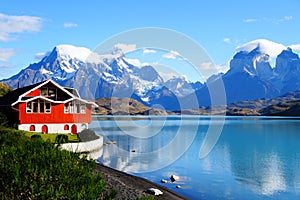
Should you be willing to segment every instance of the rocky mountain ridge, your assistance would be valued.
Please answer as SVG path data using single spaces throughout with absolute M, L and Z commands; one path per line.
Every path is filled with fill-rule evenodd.
M 13 88 L 29 85 L 46 80 L 50 78 L 64 86 L 77 88 L 83 98 L 93 99 L 114 97 L 119 98 L 131 98 L 136 100 L 147 106 L 154 106 L 159 107 L 163 110 L 173 111 L 187 109 L 196 109 L 200 107 L 216 106 L 211 104 L 212 100 L 211 97 L 212 93 L 220 93 L 219 90 L 225 90 L 227 104 L 244 101 L 255 100 L 265 98 L 275 98 L 288 92 L 292 92 L 300 90 L 300 60 L 298 55 L 289 47 L 266 40 L 259 39 L 248 43 L 237 48 L 237 51 L 230 62 L 230 69 L 225 73 L 213 75 L 203 84 L 199 82 L 193 83 L 187 80 L 182 76 L 174 77 L 168 80 L 164 80 L 156 70 L 150 65 L 137 66 L 133 60 L 126 57 L 122 51 L 116 49 L 109 53 L 101 55 L 95 53 L 84 47 L 76 47 L 69 45 L 60 45 L 54 48 L 51 53 L 45 56 L 40 62 L 32 64 L 16 75 L 2 81 Z M 225 86 L 220 88 L 220 83 Z M 194 102 L 195 98 L 198 102 Z

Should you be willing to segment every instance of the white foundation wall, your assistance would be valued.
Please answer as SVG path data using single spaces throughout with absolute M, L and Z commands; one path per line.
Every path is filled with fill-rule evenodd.
M 66 134 L 71 133 L 71 126 L 75 124 L 77 127 L 77 133 L 81 132 L 83 130 L 88 128 L 88 123 L 65 123 L 63 124 L 24 124 L 18 125 L 18 128 L 19 130 L 30 131 L 30 129 L 31 126 L 34 125 L 35 127 L 35 131 L 31 131 L 32 132 L 42 132 L 42 127 L 45 125 L 47 126 L 49 135 L 50 134 L 53 133 L 64 133 Z M 69 126 L 69 130 L 64 130 L 65 125 L 67 125 Z

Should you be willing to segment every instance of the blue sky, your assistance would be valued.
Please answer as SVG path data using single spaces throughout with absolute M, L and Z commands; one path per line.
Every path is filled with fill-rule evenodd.
M 191 38 L 204 48 L 216 65 L 226 64 L 234 54 L 236 47 L 252 40 L 263 38 L 286 45 L 300 44 L 300 1 L 296 0 L 269 0 L 236 1 L 230 0 L 226 1 L 206 0 L 182 1 L 170 0 L 158 1 L 154 0 L 150 1 L 101 1 L 91 0 L 85 1 L 79 0 L 49 1 L 25 0 L 0 1 L 0 79 L 12 76 L 31 63 L 38 62 L 34 55 L 52 50 L 54 46 L 61 44 L 69 44 L 86 47 L 93 50 L 98 44 L 119 33 L 133 29 L 147 27 L 160 27 L 177 31 Z

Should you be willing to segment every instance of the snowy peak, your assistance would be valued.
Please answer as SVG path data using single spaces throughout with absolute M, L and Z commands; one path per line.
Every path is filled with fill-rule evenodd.
M 264 39 L 258 39 L 249 42 L 236 48 L 236 52 L 242 52 L 249 53 L 253 51 L 254 50 L 260 53 L 269 55 L 271 57 L 277 57 L 282 51 L 287 49 L 287 47 L 281 44 L 277 43 Z
M 70 45 L 65 44 L 63 45 L 59 45 L 54 48 L 54 52 L 55 50 L 59 56 L 66 59 L 74 59 L 79 60 L 85 62 L 88 57 L 92 54 L 92 51 L 87 48 L 83 47 L 78 47 Z
M 278 58 L 287 59 L 293 59 L 291 60 L 299 59 L 299 58 L 298 54 L 294 53 L 290 47 L 286 48 L 288 49 L 282 51 L 278 56 Z

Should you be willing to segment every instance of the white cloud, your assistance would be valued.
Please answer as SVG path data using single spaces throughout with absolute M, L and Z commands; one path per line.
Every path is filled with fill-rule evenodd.
M 173 60 L 180 56 L 180 54 L 176 51 L 171 51 L 163 55 L 163 57 L 169 59 L 173 59 Z
M 40 60 L 46 56 L 47 56 L 52 52 L 39 52 L 41 53 L 36 53 L 34 57 L 35 59 Z
M 200 65 L 200 70 L 211 70 L 213 65 L 213 63 L 209 62 L 205 62 Z
M 272 23 L 277 24 L 292 20 L 293 18 L 293 16 L 285 16 L 281 18 L 265 18 L 267 17 L 259 18 L 250 18 L 243 20 L 245 23 L 260 22 L 268 22 Z
M 284 20 L 288 21 L 293 19 L 293 16 L 286 16 L 285 15 Z
M 250 19 L 252 18 L 248 19 L 242 20 L 247 23 L 248 23 L 260 21 L 257 19 Z
M 128 53 L 136 50 L 137 49 L 136 44 L 124 44 L 118 43 L 120 44 L 116 44 L 114 47 L 114 50 L 120 50 L 124 53 Z
M 11 48 L 0 48 L 0 61 L 3 62 L 7 62 L 11 59 L 10 58 L 16 55 L 15 49 Z
M 220 73 L 226 73 L 230 68 L 230 61 L 227 62 L 229 63 L 219 65 L 215 65 L 214 68 Z
M 73 28 L 78 26 L 78 24 L 70 22 L 66 23 L 64 23 L 64 27 L 67 28 Z
M 232 43 L 230 38 L 225 38 L 222 40 L 226 43 L 231 44 Z
M 292 50 L 297 51 L 299 51 L 300 49 L 300 44 L 294 44 L 289 46 Z
M 143 54 L 152 54 L 158 52 L 152 49 L 149 49 L 145 48 L 144 50 L 143 48 Z
M 5 41 L 5 42 L 17 39 L 16 34 L 18 34 L 28 32 L 39 32 L 41 28 L 43 20 L 39 17 L 31 16 L 18 16 L 8 15 L 1 13 L 0 14 L 0 41 Z

